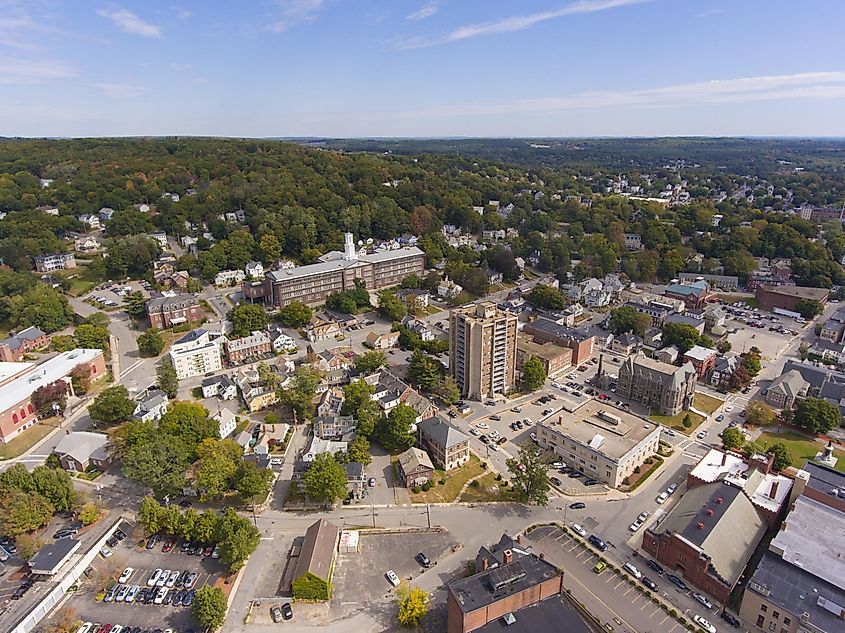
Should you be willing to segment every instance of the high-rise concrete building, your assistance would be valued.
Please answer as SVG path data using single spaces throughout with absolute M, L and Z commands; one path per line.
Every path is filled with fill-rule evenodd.
M 464 397 L 479 400 L 508 392 L 514 386 L 516 373 L 517 317 L 510 313 L 500 310 L 491 302 L 483 302 L 454 309 L 450 313 L 450 371 Z

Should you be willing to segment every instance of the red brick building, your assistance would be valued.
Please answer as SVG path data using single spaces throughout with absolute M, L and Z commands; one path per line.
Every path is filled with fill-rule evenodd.
M 684 355 L 683 360 L 692 364 L 696 371 L 698 379 L 703 379 L 711 373 L 715 367 L 716 362 L 718 358 L 718 352 L 714 349 L 707 348 L 696 345 L 688 350 Z
M 33 326 L 25 329 L 17 333 L 12 332 L 7 338 L 0 341 L 0 361 L 7 362 L 20 362 L 24 356 L 32 351 L 46 347 L 50 341 L 48 336 L 38 328 Z
M 531 553 L 527 553 L 505 534 L 499 543 L 490 549 L 482 548 L 476 559 L 476 574 L 465 578 L 454 580 L 447 584 L 447 633 L 468 633 L 502 617 L 560 595 L 563 587 L 563 574 L 555 566 Z
M 152 298 L 147 304 L 147 312 L 151 327 L 163 329 L 192 322 L 196 322 L 202 320 L 203 312 L 195 295 L 184 293 L 173 296 L 161 296 Z
M 755 297 L 761 309 L 771 310 L 775 307 L 796 312 L 796 305 L 803 299 L 816 300 L 823 305 L 827 303 L 830 293 L 830 289 L 795 286 L 782 286 L 764 285 L 757 288 L 755 292 Z
M 580 330 L 563 326 L 549 319 L 541 317 L 525 325 L 523 329 L 524 334 L 532 337 L 538 343 L 550 342 L 571 349 L 571 365 L 577 366 L 592 358 L 595 353 L 595 337 Z

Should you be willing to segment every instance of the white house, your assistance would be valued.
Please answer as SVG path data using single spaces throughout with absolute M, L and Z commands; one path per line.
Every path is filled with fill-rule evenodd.
M 453 282 L 446 277 L 445 279 L 440 282 L 437 288 L 437 293 L 440 298 L 450 298 L 458 295 L 463 291 L 463 287 L 458 284 Z
M 237 420 L 235 414 L 231 412 L 228 408 L 223 408 L 211 418 L 218 423 L 219 434 L 221 439 L 225 439 L 233 434 L 237 425 Z
M 168 400 L 167 396 L 163 391 L 157 390 L 152 390 L 142 399 L 138 403 L 133 414 L 136 418 L 146 422 L 160 420 L 168 410 Z
M 147 235 L 158 244 L 162 249 L 167 249 L 168 245 L 166 233 L 164 232 L 154 232 Z
M 298 347 L 293 338 L 286 334 L 280 331 L 271 331 L 270 336 L 273 348 L 274 351 L 279 352 L 294 350 Z
M 260 279 L 264 277 L 264 270 L 262 262 L 252 261 L 247 263 L 245 267 L 245 273 L 248 278 L 255 279 Z
M 100 218 L 98 216 L 90 214 L 84 214 L 79 217 L 79 221 L 83 224 L 87 226 L 91 230 L 99 230 L 101 226 Z
M 202 393 L 204 398 L 210 398 L 216 396 L 223 400 L 229 400 L 234 399 L 237 395 L 237 387 L 231 379 L 226 375 L 219 375 L 206 378 L 202 381 L 201 386 Z
M 133 205 L 133 208 L 142 213 L 148 213 L 150 210 L 150 205 L 146 203 L 138 203 Z
M 228 270 L 220 271 L 215 277 L 214 284 L 219 287 L 223 287 L 241 283 L 247 278 L 243 271 L 238 269 L 239 270 Z

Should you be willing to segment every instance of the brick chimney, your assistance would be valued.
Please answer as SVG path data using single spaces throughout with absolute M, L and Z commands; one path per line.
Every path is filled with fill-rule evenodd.
M 769 495 L 770 499 L 775 499 L 778 488 L 778 481 L 773 481 L 772 484 L 771 489 Z
M 727 457 L 727 452 L 722 452 L 722 458 L 721 465 L 724 466 L 726 465 Z
M 511 549 L 507 549 L 503 551 L 503 565 L 505 565 L 510 564 L 513 560 L 512 550 Z
M 482 571 L 486 571 L 489 567 L 489 562 L 488 558 L 484 557 L 482 559 Z

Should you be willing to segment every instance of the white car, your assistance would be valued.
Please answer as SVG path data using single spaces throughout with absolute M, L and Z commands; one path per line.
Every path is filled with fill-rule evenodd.
M 79 629 L 77 629 L 76 633 L 88 633 L 92 630 L 93 624 L 92 622 L 85 622 L 85 623 L 81 625 Z
M 175 570 L 170 572 L 170 574 L 165 583 L 166 588 L 173 588 L 180 574 Z
M 490 450 L 496 452 L 500 450 L 498 443 L 496 443 L 494 442 L 489 445 Z
M 703 430 L 698 433 L 697 433 L 696 437 L 699 439 L 703 439 L 707 436 L 708 432 L 705 430 Z
M 713 609 L 713 604 L 707 597 L 702 594 L 697 592 L 692 592 L 692 596 L 695 600 L 708 609 Z
M 126 583 L 129 579 L 134 571 L 133 567 L 127 567 L 122 573 L 119 578 L 118 582 L 122 584 Z
M 484 429 L 485 430 L 490 428 L 488 424 L 484 422 L 480 422 L 476 424 L 476 427 L 480 429 Z
M 388 570 L 385 575 L 388 580 L 394 587 L 398 587 L 400 584 L 400 580 L 396 573 L 392 570 Z
M 735 408 L 731 405 L 727 405 L 729 406 L 725 406 L 724 411 L 728 413 L 732 412 L 734 409 Z
M 115 595 L 115 602 L 124 602 L 129 593 L 132 588 L 128 585 L 122 585 Z
M 667 500 L 669 496 L 667 492 L 662 492 L 656 499 L 657 504 L 662 504 Z
M 140 585 L 133 585 L 125 598 L 125 603 L 133 603 L 136 597 L 140 590 Z
M 635 566 L 630 563 L 626 563 L 622 566 L 624 570 L 633 576 L 638 580 L 642 578 L 642 574 Z
M 650 516 L 650 512 L 646 511 L 643 511 L 639 516 L 638 514 L 637 520 L 642 523 Z
M 696 624 L 708 633 L 716 633 L 716 627 L 713 625 L 706 619 L 699 615 L 694 615 L 694 620 Z
M 271 466 L 278 466 L 282 465 L 283 461 L 283 458 L 279 457 L 272 457 L 269 462 Z
M 635 532 L 639 530 L 643 523 L 639 520 L 637 520 L 628 527 L 631 532 Z
M 663 428 L 662 433 L 670 437 L 677 437 L 677 432 L 670 428 Z
M 163 587 L 169 578 L 170 574 L 170 570 L 163 570 L 155 584 L 156 587 Z
M 668 486 L 666 492 L 667 492 L 671 495 L 672 494 L 676 491 L 678 486 L 676 486 L 678 485 L 673 483 Z
M 479 436 L 482 434 L 481 433 L 478 429 L 473 427 L 474 428 L 470 428 L 470 433 L 475 436 Z
M 586 537 L 587 533 L 585 529 L 578 524 L 573 522 L 570 526 L 573 531 L 577 534 L 582 537 Z
M 156 586 L 157 583 L 162 574 L 162 569 L 158 568 L 153 571 L 153 572 L 149 578 L 146 583 L 148 587 Z
M 536 433 L 532 432 L 530 434 L 530 439 L 534 442 L 538 442 Z
M 166 595 L 168 591 L 168 587 L 160 587 L 158 589 L 153 602 L 157 605 L 161 605 L 163 602 Z
M 104 558 L 108 558 L 112 556 L 112 551 L 106 546 L 104 546 L 100 549 L 99 554 Z

